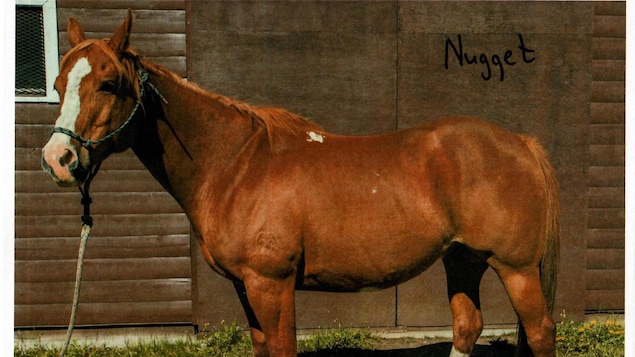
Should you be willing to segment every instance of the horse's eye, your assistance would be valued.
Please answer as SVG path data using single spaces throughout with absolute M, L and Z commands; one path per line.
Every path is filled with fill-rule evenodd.
M 116 83 L 112 81 L 106 81 L 102 83 L 99 89 L 99 91 L 108 93 L 113 94 L 117 92 L 118 87 Z

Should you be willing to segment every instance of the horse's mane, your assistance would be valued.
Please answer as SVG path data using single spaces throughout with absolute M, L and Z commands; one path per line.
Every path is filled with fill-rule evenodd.
M 194 83 L 183 80 L 180 76 L 164 67 L 153 63 L 144 61 L 143 65 L 145 69 L 154 74 L 171 78 L 177 84 L 187 89 L 192 90 L 216 102 L 224 105 L 235 110 L 243 116 L 249 118 L 255 123 L 265 128 L 267 132 L 269 141 L 272 145 L 279 140 L 289 135 L 296 137 L 303 136 L 310 131 L 323 132 L 323 130 L 319 125 L 285 109 L 273 107 L 265 107 L 253 106 L 247 103 L 218 94 L 204 90 Z
M 94 45 L 100 48 L 105 54 L 109 56 L 116 67 L 120 82 L 131 93 L 135 93 L 138 97 L 140 94 L 138 69 L 157 75 L 170 78 L 176 84 L 205 96 L 212 100 L 235 110 L 240 114 L 251 119 L 255 123 L 265 128 L 271 145 L 290 135 L 296 137 L 305 135 L 309 131 L 322 132 L 323 130 L 318 124 L 311 122 L 296 114 L 281 108 L 252 106 L 244 102 L 207 91 L 195 84 L 184 80 L 178 75 L 165 67 L 145 60 L 135 50 L 130 48 L 123 52 L 120 59 L 108 45 L 108 40 L 101 40 L 93 39 L 84 42 L 68 52 L 70 54 Z

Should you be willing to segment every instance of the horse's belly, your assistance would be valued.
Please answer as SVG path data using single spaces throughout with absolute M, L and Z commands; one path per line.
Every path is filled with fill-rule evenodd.
M 436 261 L 443 253 L 443 244 L 442 239 L 410 234 L 386 239 L 341 239 L 339 244 L 333 242 L 317 245 L 322 249 L 315 249 L 305 246 L 305 254 L 302 268 L 303 278 L 299 283 L 298 289 L 330 291 L 349 291 L 372 290 L 386 288 L 406 281 L 421 273 Z

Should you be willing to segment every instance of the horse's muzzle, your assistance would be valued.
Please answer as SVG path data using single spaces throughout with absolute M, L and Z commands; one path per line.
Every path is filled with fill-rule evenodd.
M 88 176 L 89 170 L 82 165 L 75 149 L 66 145 L 58 143 L 53 145 L 49 142 L 42 150 L 42 167 L 44 171 L 48 173 L 57 184 L 65 187 L 76 186 L 85 181 Z

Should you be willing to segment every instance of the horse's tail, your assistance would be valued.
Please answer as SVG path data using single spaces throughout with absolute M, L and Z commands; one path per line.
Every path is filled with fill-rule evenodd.
M 560 215 L 558 193 L 558 188 L 555 171 L 548 159 L 545 151 L 535 138 L 521 136 L 521 137 L 538 162 L 542 170 L 545 180 L 545 220 L 544 251 L 540 264 L 541 286 L 547 305 L 550 315 L 553 311 L 556 293 L 556 284 L 560 245 Z M 520 350 L 527 349 L 527 344 L 525 332 L 519 322 L 518 345 Z

